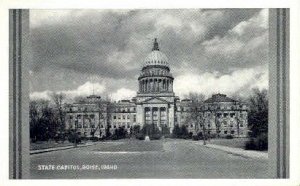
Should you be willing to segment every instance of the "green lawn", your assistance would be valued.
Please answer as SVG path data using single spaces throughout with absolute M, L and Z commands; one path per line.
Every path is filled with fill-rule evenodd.
M 227 146 L 236 148 L 240 148 L 244 149 L 246 141 L 249 139 L 247 138 L 235 138 L 233 139 L 211 139 L 209 143 L 219 145 Z
M 30 150 L 35 150 L 46 149 L 50 148 L 59 147 L 71 146 L 74 144 L 72 143 L 71 143 L 67 141 L 66 141 L 63 143 L 57 143 L 54 141 L 39 141 L 35 143 L 31 143 L 30 146 Z

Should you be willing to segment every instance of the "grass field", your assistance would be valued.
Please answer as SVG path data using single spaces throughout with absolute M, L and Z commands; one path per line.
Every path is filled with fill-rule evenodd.
M 211 139 L 209 143 L 219 145 L 227 146 L 236 148 L 240 148 L 244 149 L 246 141 L 249 139 L 245 138 L 235 138 L 233 139 Z
M 30 150 L 35 150 L 46 149 L 50 148 L 59 147 L 71 146 L 74 144 L 72 143 L 71 143 L 67 141 L 66 141 L 63 143 L 57 143 L 54 141 L 38 141 L 40 142 L 32 143 L 30 145 Z

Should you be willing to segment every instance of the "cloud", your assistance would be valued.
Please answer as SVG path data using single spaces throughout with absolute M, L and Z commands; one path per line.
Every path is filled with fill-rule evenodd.
M 96 83 L 92 83 L 88 81 L 84 84 L 78 87 L 78 88 L 74 90 L 70 90 L 60 91 L 63 93 L 67 95 L 67 97 L 73 98 L 77 96 L 88 96 L 93 94 L 97 95 L 101 95 L 105 90 L 105 84 Z
M 116 101 L 125 99 L 129 99 L 129 101 L 132 97 L 136 96 L 136 91 L 131 90 L 126 88 L 120 88 L 120 89 L 113 93 L 112 92 L 111 99 Z
M 89 82 L 89 81 L 81 85 L 77 88 L 72 90 L 67 90 L 57 91 L 57 93 L 62 93 L 66 95 L 67 100 L 71 100 L 76 97 L 81 96 L 88 96 L 93 94 L 97 95 L 101 95 L 104 93 L 105 89 L 105 84 L 95 83 Z M 55 91 L 45 90 L 47 91 L 37 92 L 32 92 L 30 95 L 30 99 L 32 100 L 43 99 L 47 100 L 51 100 L 51 94 Z
M 38 92 L 34 92 L 30 93 L 29 98 L 30 96 L 30 100 L 41 100 L 39 99 L 46 100 L 51 100 L 50 94 L 51 96 L 52 92 L 53 91 L 45 90 L 47 91 Z
M 96 76 L 100 82 L 105 82 L 105 88 L 104 93 L 109 95 L 115 93 L 122 87 L 131 90 L 137 90 L 137 79 L 145 58 L 151 50 L 153 37 L 158 37 L 160 48 L 168 57 L 171 70 L 176 80 L 187 74 L 194 75 L 217 72 L 221 75 L 232 73 L 237 69 L 248 69 L 267 64 L 268 60 L 268 40 L 267 9 L 192 9 L 152 10 L 30 10 L 30 28 L 32 48 L 32 62 L 29 67 L 31 72 L 30 87 L 30 92 L 59 91 L 68 90 L 76 94 L 78 87 L 89 81 L 91 76 Z
M 233 73 L 220 75 L 218 72 L 210 73 L 205 73 L 201 75 L 193 74 L 187 74 L 179 76 L 175 80 L 174 85 L 174 89 L 175 93 L 181 97 L 183 97 L 189 93 L 194 92 L 201 93 L 208 97 L 215 93 L 223 93 L 231 95 L 238 93 L 243 96 L 247 96 L 252 88 L 257 88 L 261 89 L 265 88 L 268 89 L 268 74 L 265 70 L 266 67 L 260 67 L 258 68 L 242 69 L 234 71 Z

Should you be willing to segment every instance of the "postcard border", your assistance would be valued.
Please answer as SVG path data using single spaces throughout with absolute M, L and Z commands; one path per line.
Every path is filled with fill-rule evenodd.
M 29 9 L 11 9 L 9 12 L 9 73 L 9 106 L 10 115 L 9 120 L 9 179 L 24 179 L 29 178 L 30 173 L 29 144 L 29 120 L 28 116 L 29 100 L 28 64 L 31 56 L 31 49 L 29 39 Z M 270 27 L 269 46 L 269 84 L 270 88 L 269 101 L 269 151 L 270 165 L 270 169 L 269 173 L 271 178 L 289 178 L 289 159 L 290 143 L 289 134 L 290 130 L 289 125 L 289 30 L 290 32 L 289 23 L 289 9 L 277 8 L 279 9 L 269 9 L 269 23 Z

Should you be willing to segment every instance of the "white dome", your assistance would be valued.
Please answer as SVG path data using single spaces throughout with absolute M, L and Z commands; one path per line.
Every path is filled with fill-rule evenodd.
M 147 66 L 158 65 L 165 66 L 169 67 L 168 60 L 167 56 L 163 53 L 157 50 L 153 50 L 145 59 L 144 63 L 144 67 Z

